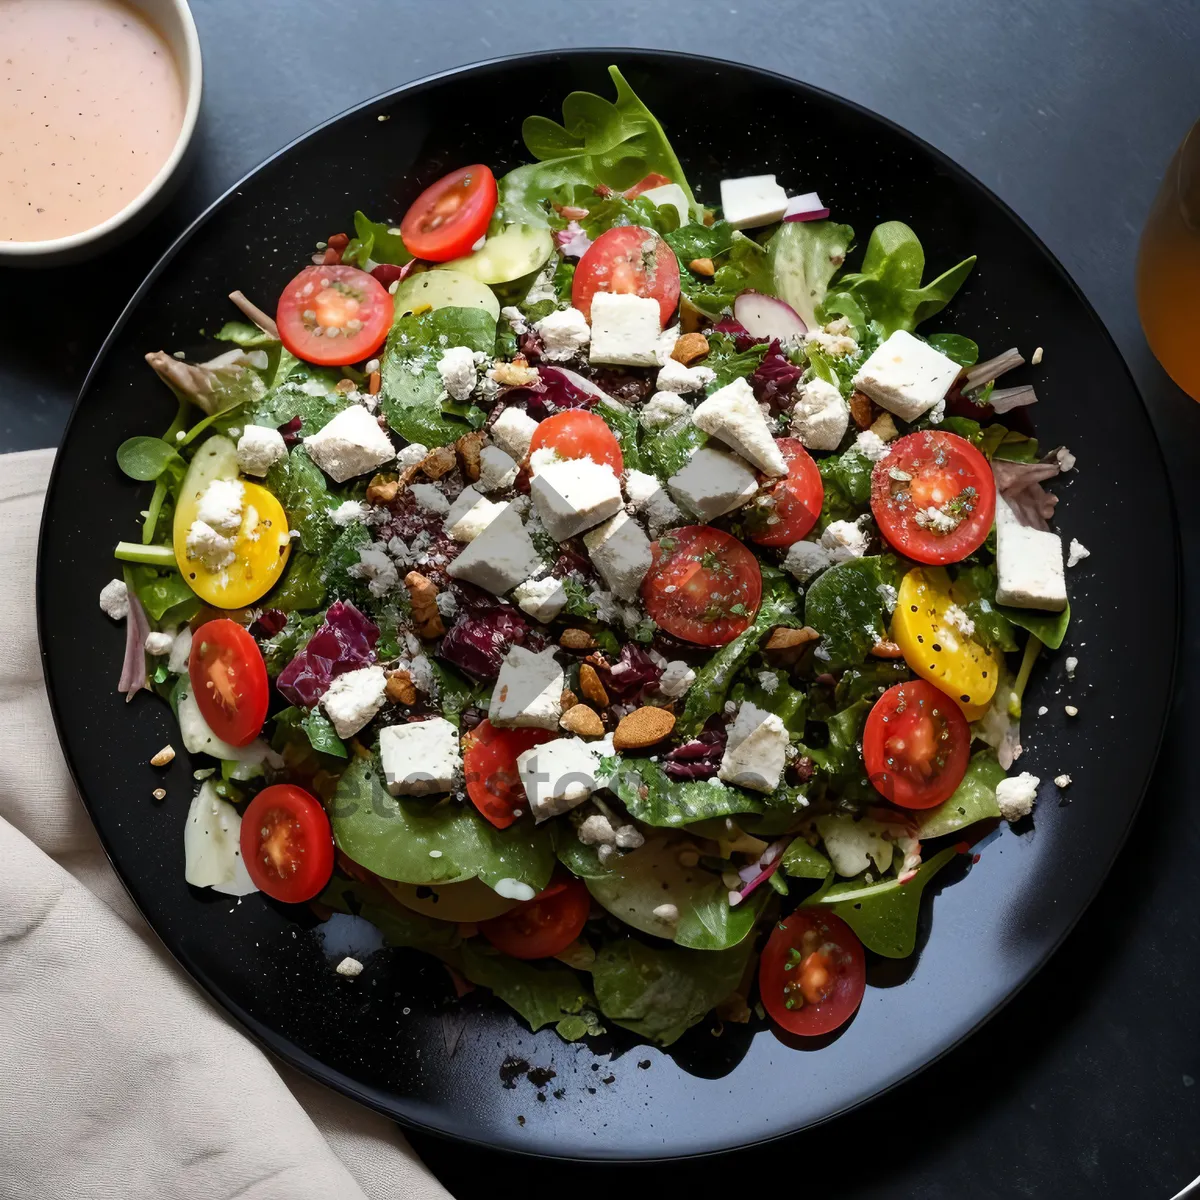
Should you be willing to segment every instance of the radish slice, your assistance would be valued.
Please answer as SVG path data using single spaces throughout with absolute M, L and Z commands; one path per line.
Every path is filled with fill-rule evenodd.
M 785 342 L 789 339 L 807 333 L 807 325 L 795 310 L 783 301 L 762 293 L 747 291 L 737 296 L 733 306 L 734 316 L 752 337 Z
M 818 193 L 813 192 L 790 198 L 783 217 L 784 222 L 807 221 L 825 219 L 830 215 L 830 210 L 822 205 Z

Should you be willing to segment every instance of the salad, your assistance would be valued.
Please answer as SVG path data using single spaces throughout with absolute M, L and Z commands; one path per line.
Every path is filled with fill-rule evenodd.
M 116 457 L 126 475 L 152 487 L 140 532 L 115 548 L 122 575 L 102 589 L 101 609 L 127 626 L 121 692 L 152 691 L 171 705 L 198 784 L 180 828 L 189 884 L 366 918 L 389 943 L 439 957 L 460 994 L 477 986 L 572 1041 L 619 1025 L 665 1047 L 715 1010 L 720 1021 L 767 1019 L 800 1038 L 831 1033 L 858 1010 L 869 959 L 913 954 L 922 892 L 998 821 L 1027 819 L 1037 796 L 1070 786 L 1017 771 L 1022 696 L 1040 654 L 1060 648 L 1070 618 L 1061 538 L 1048 527 L 1057 501 L 1043 486 L 1075 462 L 1065 447 L 1044 453 L 1028 424 L 1033 384 L 999 382 L 1026 362 L 1016 348 L 980 360 L 976 342 L 937 319 L 974 269 L 971 257 L 926 280 L 924 248 L 908 225 L 888 220 L 857 242 L 813 193 L 791 195 L 769 174 L 721 180 L 718 203 L 699 200 L 660 125 L 613 67 L 616 100 L 573 92 L 560 123 L 534 115 L 522 127 L 532 161 L 497 178 L 486 164 L 467 164 L 424 190 L 397 225 L 355 212 L 352 229 L 302 250 L 271 314 L 235 291 L 240 316 L 215 334 L 224 351 L 198 363 L 162 350 L 146 357 L 180 404 L 165 433 L 126 440 Z M 347 956 L 335 969 L 352 980 L 365 965 Z M 1072 541 L 1067 566 L 1088 553 Z

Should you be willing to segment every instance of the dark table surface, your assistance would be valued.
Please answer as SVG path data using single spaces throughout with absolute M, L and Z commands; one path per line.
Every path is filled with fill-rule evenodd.
M 863 1110 L 809 1133 L 749 1152 L 699 1163 L 633 1168 L 574 1167 L 501 1158 L 423 1137 L 415 1146 L 457 1197 L 476 1195 L 490 1172 L 507 1171 L 526 1195 L 569 1192 L 582 1198 L 635 1188 L 640 1196 L 692 1188 L 698 1194 L 779 1183 L 844 1198 L 1170 1197 L 1200 1173 L 1200 813 L 1187 714 L 1200 676 L 1200 640 L 1187 623 L 1199 595 L 1200 513 L 1188 500 L 1200 472 L 1200 408 L 1174 387 L 1145 348 L 1131 294 L 1136 239 L 1168 157 L 1200 110 L 1200 7 L 1195 0 L 859 0 L 859 4 L 821 6 L 737 0 L 702 7 L 660 0 L 609 0 L 606 3 L 356 0 L 343 6 L 301 0 L 194 0 L 205 55 L 206 90 L 195 167 L 166 211 L 129 245 L 85 266 L 40 273 L 0 271 L 11 315 L 0 327 L 0 451 L 56 445 L 90 360 L 135 286 L 173 237 L 215 197 L 272 151 L 333 114 L 392 86 L 473 60 L 555 46 L 626 45 L 671 48 L 759 64 L 850 98 L 908 127 L 967 167 L 1023 216 L 1074 276 L 1116 338 L 1147 400 L 1180 505 L 1186 613 L 1175 704 L 1160 763 L 1133 835 L 1101 895 L 1048 967 L 994 1020 L 947 1060 Z M 1135 505 L 1140 464 L 1131 462 L 1127 502 Z M 1137 569 L 1137 547 L 1107 547 Z

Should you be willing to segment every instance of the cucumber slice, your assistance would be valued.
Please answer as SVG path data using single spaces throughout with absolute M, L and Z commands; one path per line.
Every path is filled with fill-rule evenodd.
M 500 303 L 490 288 L 476 277 L 457 270 L 439 269 L 411 275 L 400 284 L 394 296 L 394 310 L 396 319 L 424 306 L 434 309 L 450 307 L 481 308 L 488 312 L 494 321 L 499 321 Z
M 480 879 L 474 878 L 462 882 L 443 885 L 415 885 L 381 879 L 380 883 L 400 904 L 421 915 L 450 922 L 479 922 L 499 916 L 516 907 L 517 901 L 500 896 Z
M 553 237 L 547 228 L 525 225 L 512 225 L 505 228 L 497 235 L 488 237 L 482 249 L 468 256 L 437 266 L 435 270 L 455 271 L 470 276 L 486 284 L 500 284 L 521 278 L 541 268 L 550 258 L 554 251 Z
M 206 439 L 195 453 L 183 481 L 176 507 L 173 525 L 173 539 L 180 568 L 185 569 L 183 553 L 188 531 L 196 518 L 200 498 L 211 482 L 220 479 L 237 479 L 239 471 L 235 444 L 225 436 L 215 435 Z

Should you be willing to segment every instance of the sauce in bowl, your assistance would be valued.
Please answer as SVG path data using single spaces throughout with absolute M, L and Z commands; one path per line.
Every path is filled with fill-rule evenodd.
M 0 0 L 0 242 L 38 241 L 68 236 L 94 227 L 120 211 L 145 189 L 172 153 L 184 122 L 185 96 L 178 65 L 160 34 L 131 8 L 117 0 Z

